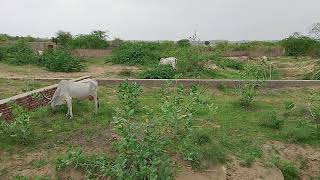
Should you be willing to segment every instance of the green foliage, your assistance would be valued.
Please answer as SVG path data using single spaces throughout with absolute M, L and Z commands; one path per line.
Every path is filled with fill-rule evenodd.
M 299 180 L 299 173 L 298 169 L 293 163 L 286 161 L 280 160 L 280 158 L 278 157 L 274 157 L 273 160 L 272 159 L 274 165 L 278 167 L 281 171 L 284 177 L 284 180 Z
M 160 43 L 142 42 L 128 42 L 130 41 L 122 43 L 117 49 L 113 50 L 111 58 L 112 62 L 117 64 L 121 64 L 138 65 L 138 64 L 142 65 L 151 64 L 157 64 L 161 57 L 160 53 L 161 45 Z
M 8 63 L 16 65 L 30 64 L 34 64 L 37 62 L 37 58 L 30 47 L 29 47 L 25 41 L 18 41 L 18 42 L 14 44 L 7 47 L 6 48 L 5 54 L 4 57 Z
M 178 46 L 183 47 L 187 47 L 191 46 L 191 44 L 190 40 L 186 39 L 182 39 L 178 41 L 177 42 Z
M 240 105 L 243 107 L 247 107 L 251 105 L 257 93 L 257 84 L 255 83 L 248 83 L 244 85 L 240 90 Z
M 68 167 L 72 167 L 78 169 L 84 170 L 88 179 L 95 179 L 101 176 L 109 177 L 113 177 L 114 175 L 112 167 L 112 160 L 103 155 L 96 156 L 94 155 L 89 155 L 83 152 L 81 149 L 69 148 L 66 153 L 65 155 L 62 155 L 57 158 L 55 162 L 55 166 L 57 170 L 63 170 Z
M 258 64 L 254 65 L 252 64 L 248 64 L 244 66 L 244 71 L 240 73 L 244 79 L 249 79 L 253 78 L 256 80 L 268 80 L 277 79 L 278 75 L 279 77 L 279 73 L 272 65 L 262 64 Z
M 4 47 L 0 47 L 0 61 L 4 59 L 6 54 L 6 51 Z
M 81 64 L 81 59 L 72 55 L 70 51 L 62 49 L 51 49 L 53 50 L 48 50 L 44 52 L 43 56 L 41 58 L 39 63 L 45 67 L 50 71 L 59 72 L 78 72 L 84 69 L 84 67 L 82 63 Z
M 141 95 L 142 91 L 142 89 L 140 85 L 136 83 L 133 83 L 129 84 L 127 80 L 125 82 L 121 83 L 118 87 L 118 98 L 120 102 L 121 106 L 121 109 L 127 114 L 126 118 L 127 117 L 131 115 L 136 111 L 138 107 L 139 101 L 138 97 Z
M 175 78 L 176 72 L 170 65 L 160 65 L 156 67 L 156 68 L 144 71 L 139 75 L 141 77 L 139 78 L 148 79 L 171 79 Z
M 320 131 L 319 125 L 315 124 L 317 125 L 312 124 L 309 122 L 305 121 L 301 121 L 299 124 L 294 127 L 287 130 L 287 138 L 291 141 L 295 143 L 306 143 L 311 141 L 316 140 L 319 138 Z
M 31 143 L 33 139 L 34 135 L 32 131 L 31 125 L 29 119 L 30 117 L 27 115 L 23 114 L 17 117 L 16 117 L 14 122 L 10 123 L 4 122 L 6 121 L 1 121 L 0 126 L 0 135 L 7 137 L 14 142 L 16 142 L 20 144 L 26 145 Z
M 281 44 L 285 49 L 287 55 L 292 56 L 298 56 L 307 55 L 311 55 L 313 49 L 314 51 L 315 49 L 314 47 L 320 43 L 311 38 L 304 36 L 290 36 L 289 38 L 282 40 Z
M 275 129 L 281 129 L 285 122 L 285 119 L 278 117 L 277 113 L 274 111 L 270 112 L 268 112 L 267 117 L 266 115 L 265 119 L 261 119 L 260 121 L 260 125 L 264 127 Z
M 104 39 L 105 37 L 105 32 L 101 31 L 97 32 L 93 32 L 90 34 L 83 34 L 79 35 L 74 38 L 73 39 L 70 44 L 72 46 L 70 47 L 81 49 L 104 49 L 108 47 L 109 45 L 109 43 Z
M 55 37 L 51 39 L 52 41 L 57 43 L 59 45 L 64 46 L 68 46 L 72 40 L 73 37 L 72 36 L 70 32 L 60 31 L 59 30 L 56 34 L 56 37 Z

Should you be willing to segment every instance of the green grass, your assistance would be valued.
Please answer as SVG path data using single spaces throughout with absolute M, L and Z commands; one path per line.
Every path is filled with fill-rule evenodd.
M 239 105 L 239 96 L 236 90 L 232 89 L 223 89 L 223 91 L 202 89 L 199 98 L 199 104 L 195 107 L 193 115 L 194 120 L 193 122 L 194 130 L 191 143 L 197 144 L 194 148 L 200 161 L 200 165 L 203 169 L 211 164 L 218 164 L 227 162 L 229 156 L 234 156 L 238 158 L 243 166 L 249 167 L 264 155 L 261 146 L 269 141 L 276 141 L 299 144 L 308 144 L 314 147 L 320 147 L 320 143 L 314 135 L 313 125 L 315 124 L 311 117 L 303 113 L 295 113 L 303 110 L 310 99 L 315 98 L 314 90 L 310 89 L 264 90 L 259 90 L 252 104 L 248 107 L 244 108 Z M 79 136 L 83 136 L 89 141 L 99 138 L 104 131 L 112 126 L 111 122 L 112 118 L 115 114 L 115 108 L 120 105 L 114 88 L 109 88 L 101 87 L 99 90 L 100 107 L 98 115 L 93 114 L 94 107 L 93 102 L 75 100 L 73 106 L 74 119 L 70 120 L 65 117 L 66 107 L 64 106 L 53 111 L 46 107 L 41 108 L 31 113 L 30 112 L 32 128 L 35 133 L 36 143 L 26 146 L 18 145 L 10 141 L 6 138 L 0 136 L 0 148 L 13 154 L 30 149 L 45 149 L 58 146 L 65 147 L 70 145 L 75 146 L 79 146 L 77 139 Z M 266 113 L 273 111 L 279 114 L 283 113 L 285 109 L 284 104 L 288 100 L 295 104 L 293 111 L 289 115 L 288 120 L 279 129 L 275 128 L 263 127 L 260 122 L 265 116 Z M 144 88 L 140 101 L 141 106 L 149 106 L 154 109 L 155 113 L 161 115 L 161 110 L 158 109 L 162 101 L 159 89 L 148 89 Z M 279 168 L 286 173 L 288 177 L 296 177 L 296 172 L 294 167 L 289 164 L 279 164 Z M 35 168 L 43 166 L 47 161 L 38 160 L 32 163 Z M 134 119 L 144 119 L 145 117 L 142 111 L 134 114 Z M 169 151 L 180 153 L 178 147 L 181 142 L 177 142 Z M 217 111 L 208 111 L 207 103 L 214 108 L 217 107 Z M 187 93 L 182 98 L 188 98 Z M 320 94 L 316 94 L 317 98 L 320 98 Z M 85 144 L 80 146 L 85 148 Z

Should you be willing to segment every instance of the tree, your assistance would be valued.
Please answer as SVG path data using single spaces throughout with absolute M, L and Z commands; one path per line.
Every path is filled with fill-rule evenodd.
M 102 40 L 104 40 L 110 37 L 109 36 L 107 33 L 108 31 L 95 30 L 95 32 L 94 30 L 91 34 L 96 36 L 97 37 Z
M 53 40 L 52 41 L 59 45 L 66 46 L 71 42 L 73 38 L 70 32 L 60 31 L 59 30 L 56 34 L 56 37 L 51 39 Z
M 210 41 L 205 41 L 205 45 L 208 46 L 210 45 Z

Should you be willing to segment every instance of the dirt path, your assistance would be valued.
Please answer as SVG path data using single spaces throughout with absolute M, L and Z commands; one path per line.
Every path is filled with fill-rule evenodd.
M 42 68 L 36 66 L 30 65 L 18 66 L 14 66 L 3 63 L 0 63 L 0 77 L 3 78 L 74 78 L 87 75 L 90 75 L 94 77 L 112 78 L 116 78 L 121 77 L 120 73 L 124 71 L 134 72 L 138 72 L 141 70 L 138 68 L 133 66 L 111 65 L 106 64 L 100 65 L 98 65 L 90 64 L 86 70 L 82 72 L 67 73 L 57 72 L 50 72 Z

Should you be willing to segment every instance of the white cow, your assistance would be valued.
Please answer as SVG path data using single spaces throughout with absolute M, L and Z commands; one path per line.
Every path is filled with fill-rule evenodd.
M 171 65 L 173 69 L 176 69 L 177 61 L 178 60 L 174 57 L 170 57 L 166 58 L 161 58 L 160 61 L 159 65 Z
M 268 57 L 267 56 L 263 56 L 260 58 L 264 61 L 267 61 L 268 59 Z
M 92 97 L 94 101 L 95 105 L 95 111 L 97 114 L 98 107 L 99 105 L 97 93 L 98 87 L 98 82 L 94 80 L 90 79 L 86 79 L 78 82 L 63 80 L 59 83 L 57 88 L 50 102 L 49 102 L 52 108 L 53 108 L 58 105 L 61 105 L 67 103 L 68 109 L 67 116 L 73 117 L 72 108 L 72 98 L 80 99 L 81 100 L 86 99 Z

